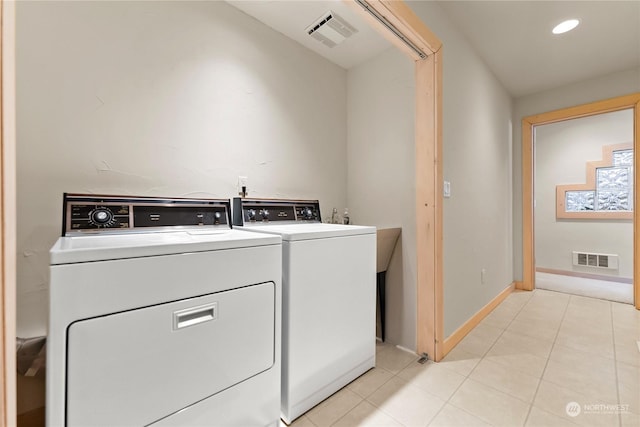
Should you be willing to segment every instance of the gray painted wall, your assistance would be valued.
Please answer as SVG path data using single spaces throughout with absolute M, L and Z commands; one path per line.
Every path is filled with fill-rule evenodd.
M 352 221 L 357 224 L 375 225 L 380 228 L 391 227 L 402 227 L 402 233 L 389 267 L 386 278 L 386 340 L 409 349 L 416 349 L 416 282 L 415 149 L 414 127 L 415 123 L 415 101 L 414 62 L 396 48 L 392 48 L 379 56 L 350 70 L 348 74 L 348 198 Z
M 463 36 L 453 25 L 436 2 L 408 1 L 409 6 L 443 42 L 443 139 L 444 179 L 451 182 L 451 198 L 444 200 L 444 331 L 446 337 L 452 333 L 512 282 L 512 175 L 511 171 L 512 115 L 511 97 Z M 481 283 L 481 269 L 486 269 L 486 283 Z

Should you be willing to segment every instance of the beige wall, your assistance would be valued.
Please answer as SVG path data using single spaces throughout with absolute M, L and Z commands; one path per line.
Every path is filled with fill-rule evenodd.
M 600 274 L 632 278 L 633 274 L 633 220 L 590 220 L 556 219 L 556 186 L 564 184 L 581 184 L 586 182 L 585 172 L 586 162 L 602 160 L 602 146 L 633 142 L 633 109 L 535 127 L 535 247 L 536 267 Z M 619 269 L 616 270 L 572 265 L 572 251 L 614 254 L 619 254 Z
M 438 5 L 433 2 L 407 2 L 416 14 L 444 41 L 444 175 L 452 184 L 452 197 L 444 201 L 444 329 L 447 337 L 512 282 L 511 233 L 511 98 L 458 31 L 454 28 Z M 414 119 L 414 71 L 413 64 L 402 54 L 393 49 L 349 71 L 348 122 L 348 201 L 355 222 L 375 224 L 382 227 L 399 226 L 403 227 L 402 238 L 387 274 L 387 337 L 390 342 L 412 349 L 416 349 L 416 275 L 415 208 L 415 164 Z M 486 282 L 481 284 L 480 273 L 483 268 L 487 270 Z
M 512 282 L 512 237 L 511 212 L 512 200 L 511 147 L 512 129 L 511 125 L 512 111 L 511 97 L 467 41 L 448 19 L 436 2 L 408 1 L 409 5 L 415 12 L 443 42 L 443 137 L 444 179 L 451 182 L 451 198 L 444 200 L 444 332 L 447 337 Z M 486 283 L 481 283 L 481 269 L 486 269 Z
M 522 280 L 522 166 L 522 152 L 521 147 L 522 133 L 521 122 L 524 117 L 568 107 L 597 101 L 633 93 L 640 92 L 640 68 L 619 72 L 589 80 L 575 83 L 569 85 L 516 99 L 514 104 L 513 155 L 513 244 L 514 276 L 515 280 Z
M 324 59 L 223 2 L 152 2 L 21 2 L 17 5 L 18 223 L 18 335 L 27 337 L 45 333 L 48 298 L 48 251 L 60 233 L 63 192 L 229 198 L 235 195 L 238 174 L 249 176 L 249 195 L 256 197 L 320 198 L 325 215 L 333 206 L 346 207 L 346 71 Z
M 373 59 L 348 71 L 348 200 L 352 221 L 357 224 L 375 225 L 379 227 L 402 227 L 402 233 L 389 267 L 386 278 L 386 341 L 412 349 L 416 348 L 416 276 L 415 153 L 414 132 L 415 106 L 414 64 L 404 53 L 392 48 Z

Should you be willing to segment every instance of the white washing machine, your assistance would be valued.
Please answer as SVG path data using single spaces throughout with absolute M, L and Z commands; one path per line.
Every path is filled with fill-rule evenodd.
M 221 200 L 65 195 L 63 233 L 51 250 L 49 321 L 46 412 L 48 426 L 191 426 L 255 426 L 278 425 L 280 416 L 281 240 L 279 236 L 260 235 L 230 228 L 230 202 Z
M 283 257 L 282 403 L 282 419 L 288 424 L 308 410 L 371 368 L 375 366 L 376 280 L 376 227 L 322 224 L 318 201 L 269 200 L 263 199 L 234 199 L 234 226 L 243 225 L 246 230 L 282 236 Z

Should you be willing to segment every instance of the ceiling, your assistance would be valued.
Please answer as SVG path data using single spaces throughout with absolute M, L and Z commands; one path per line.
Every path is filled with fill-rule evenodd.
M 640 1 L 602 1 L 439 1 L 440 5 L 511 94 L 516 97 L 640 66 Z M 550 30 L 561 21 L 575 17 L 582 22 L 575 30 L 561 35 L 553 35 Z
M 348 69 L 360 64 L 393 46 L 380 35 L 353 10 L 341 0 L 227 0 L 228 3 L 315 52 L 343 68 Z M 358 32 L 333 48 L 329 48 L 306 33 L 305 29 L 328 11 L 334 12 L 356 28 Z
M 624 70 L 640 67 L 640 1 L 538 1 L 437 1 L 439 5 L 457 28 L 461 31 L 513 97 L 517 97 Z M 361 17 L 340 0 L 272 0 L 249 1 L 227 0 L 234 6 L 347 70 L 377 55 L 392 45 L 369 27 Z M 304 29 L 328 10 L 334 11 L 360 31 L 341 44 L 331 49 L 307 35 Z M 570 18 L 577 18 L 582 22 L 574 31 L 561 35 L 552 35 L 551 30 L 557 23 Z

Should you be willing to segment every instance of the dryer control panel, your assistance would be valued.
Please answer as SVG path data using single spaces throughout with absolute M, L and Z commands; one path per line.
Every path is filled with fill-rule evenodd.
M 160 198 L 125 196 L 92 195 L 72 194 L 64 193 L 62 236 L 102 232 L 155 231 L 166 229 L 171 230 L 178 228 L 205 227 L 213 227 L 230 228 L 230 201 L 225 199 L 206 199 Z
M 239 226 L 254 224 L 276 223 L 297 222 L 321 222 L 319 200 L 289 200 L 267 199 L 253 199 L 233 198 L 233 224 Z

